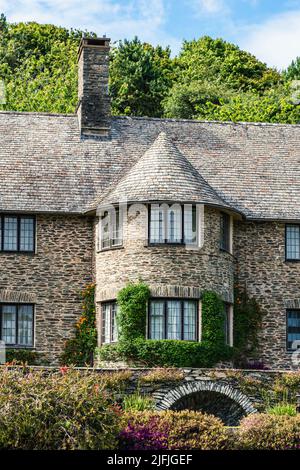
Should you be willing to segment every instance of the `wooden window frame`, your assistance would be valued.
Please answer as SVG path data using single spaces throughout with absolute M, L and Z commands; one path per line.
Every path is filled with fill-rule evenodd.
M 287 352 L 293 353 L 293 352 L 298 350 L 299 348 L 294 349 L 290 348 L 289 349 L 288 342 L 289 344 L 288 337 L 289 332 L 288 329 L 288 317 L 290 312 L 294 312 L 295 311 L 299 312 L 299 316 L 300 314 L 300 309 L 294 308 L 288 308 L 290 309 L 286 309 L 286 348 Z
M 231 219 L 230 215 L 225 212 L 221 212 L 220 215 L 220 249 L 221 251 L 230 252 L 231 248 L 231 241 L 230 243 L 231 235 Z M 223 224 L 224 222 L 224 226 L 223 228 Z
M 112 224 L 111 213 L 109 210 L 104 211 L 104 215 L 101 216 L 99 222 L 99 236 L 98 234 L 99 240 L 99 251 L 104 251 L 113 249 L 117 249 L 121 247 L 123 247 L 123 223 L 122 212 L 118 206 L 115 210 L 115 211 L 118 215 L 118 219 L 119 229 L 120 239 L 119 237 L 120 243 L 117 243 L 119 244 L 114 243 L 115 238 L 113 236 L 114 229 L 114 225 Z M 109 218 L 108 222 L 109 238 L 108 237 L 109 242 L 108 246 L 103 246 L 103 230 L 102 232 L 103 225 L 103 221 L 106 216 L 105 214 L 108 214 L 108 218 Z
M 117 310 L 117 303 L 114 299 L 110 301 L 105 301 L 101 303 L 101 345 L 108 344 L 113 344 L 117 343 L 118 339 L 118 337 L 117 322 L 115 325 L 117 339 L 113 339 L 113 325 L 112 318 L 113 308 L 114 306 Z M 109 334 L 110 338 L 109 342 L 105 342 L 105 336 L 103 333 L 104 326 L 105 318 L 104 313 L 104 309 L 108 304 L 109 306 L 109 329 L 110 333 Z M 116 313 L 117 315 L 117 311 L 116 309 Z

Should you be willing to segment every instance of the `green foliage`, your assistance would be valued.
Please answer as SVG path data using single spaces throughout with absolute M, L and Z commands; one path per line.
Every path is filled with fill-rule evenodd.
M 0 422 L 0 449 L 53 450 L 64 449 L 68 450 L 93 449 L 114 449 L 116 445 L 116 439 L 119 429 L 119 411 L 114 405 L 114 396 L 112 392 L 106 394 L 104 386 L 99 380 L 98 374 L 86 373 L 62 368 L 60 372 L 47 374 L 43 372 L 21 372 L 15 369 L 1 369 L 0 374 L 0 405 L 1 409 Z
M 295 404 L 287 403 L 283 402 L 268 408 L 266 409 L 267 413 L 274 415 L 280 416 L 285 415 L 291 416 L 295 416 L 297 415 L 296 406 Z
M 230 360 L 232 356 L 232 348 L 225 345 L 219 346 L 214 346 L 206 342 L 198 342 L 178 340 L 153 340 L 140 338 L 127 343 L 118 344 L 116 348 L 118 353 L 117 356 L 118 360 L 123 360 L 137 362 L 141 365 L 152 367 L 211 367 L 221 360 Z M 101 359 L 107 361 L 111 356 L 110 346 L 103 351 L 101 347 Z
M 299 449 L 300 435 L 300 416 L 295 416 L 295 417 L 283 415 L 281 416 L 256 413 L 245 418 L 241 421 L 238 434 L 238 438 L 236 442 L 238 448 L 256 450 L 276 450 Z
M 163 49 L 161 46 L 154 47 L 147 43 L 143 43 L 136 37 L 132 40 L 119 41 L 118 47 L 112 48 L 110 71 L 110 91 L 112 98 L 112 109 L 115 114 L 141 116 L 152 116 L 159 117 L 163 115 L 163 110 L 161 102 L 166 95 L 171 85 L 172 75 L 172 62 L 170 58 L 170 48 Z
M 248 357 L 255 358 L 259 346 L 258 339 L 258 332 L 261 327 L 262 317 L 262 312 L 260 307 L 256 300 L 248 296 L 247 291 L 239 286 L 235 287 L 234 320 L 233 330 L 234 338 L 235 360 L 239 365 L 243 365 L 246 361 Z
M 125 395 L 123 399 L 122 406 L 125 412 L 139 411 L 152 410 L 154 409 L 154 404 L 153 399 L 148 396 L 141 395 L 140 393 L 136 392 L 136 393 L 129 395 Z
M 228 440 L 226 430 L 221 420 L 211 415 L 207 415 L 200 412 L 183 410 L 178 412 L 174 411 L 166 411 L 158 412 L 148 411 L 128 413 L 124 416 L 125 425 L 120 437 L 121 448 L 131 450 L 136 449 L 143 450 L 147 449 L 156 450 L 162 449 L 175 450 L 217 450 L 226 449 Z
M 117 299 L 118 309 L 117 321 L 119 337 L 119 343 L 129 343 L 135 339 L 140 338 L 145 338 L 146 332 L 146 317 L 147 305 L 150 295 L 150 288 L 145 284 L 141 282 L 135 284 L 130 283 L 118 293 Z
M 207 291 L 202 294 L 201 300 L 202 304 L 201 312 L 202 318 L 202 341 L 211 344 L 212 347 L 222 347 L 225 343 L 225 330 L 224 325 L 225 319 L 224 304 L 220 297 L 214 292 L 210 291 Z
M 185 376 L 183 371 L 179 370 L 176 368 L 156 368 L 145 373 L 140 376 L 139 381 L 141 383 L 157 383 L 168 382 L 166 383 L 175 382 L 179 382 L 183 380 Z
M 94 298 L 95 292 L 95 284 L 90 284 L 82 291 L 83 307 L 83 311 L 81 316 L 76 325 L 75 337 L 67 340 L 65 347 L 64 353 L 62 354 L 61 361 L 62 364 L 70 364 L 78 366 L 90 365 L 97 342 L 97 336 L 95 312 L 95 302 Z
M 296 57 L 296 59 L 291 62 L 291 63 L 283 74 L 285 78 L 287 81 L 292 80 L 300 80 L 300 57 Z
M 40 356 L 36 351 L 29 350 L 27 349 L 7 349 L 6 352 L 6 362 L 9 363 L 16 363 L 23 364 L 34 365 L 38 364 Z

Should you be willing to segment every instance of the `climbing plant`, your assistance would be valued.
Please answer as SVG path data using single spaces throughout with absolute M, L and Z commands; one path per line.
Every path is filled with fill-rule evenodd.
M 224 347 L 225 342 L 225 334 L 224 323 L 225 319 L 224 304 L 221 298 L 215 292 L 211 291 L 205 291 L 202 295 L 201 299 L 202 305 L 201 311 L 202 315 L 202 341 L 206 342 L 214 346 Z
M 145 338 L 146 332 L 146 317 L 147 305 L 150 295 L 150 290 L 148 286 L 142 282 L 140 282 L 135 284 L 131 283 L 119 291 L 117 298 L 117 303 L 119 308 L 117 318 L 117 322 L 119 334 L 119 342 L 130 341 L 139 338 Z
M 233 327 L 234 337 L 235 361 L 238 365 L 242 365 L 246 363 L 248 358 L 255 359 L 257 358 L 259 342 L 258 337 L 258 333 L 261 326 L 262 318 L 262 311 L 257 301 L 249 296 L 246 289 L 239 285 L 235 286 L 234 323 Z
M 75 336 L 67 341 L 65 345 L 65 349 L 61 359 L 61 364 L 72 364 L 78 366 L 91 365 L 93 355 L 97 342 L 97 336 L 95 312 L 95 303 L 94 299 L 95 295 L 95 284 L 89 284 L 82 292 L 82 314 L 77 323 L 76 326 Z

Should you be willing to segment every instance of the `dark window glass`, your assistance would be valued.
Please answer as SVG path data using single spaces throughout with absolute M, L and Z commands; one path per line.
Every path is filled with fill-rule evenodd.
M 113 247 L 122 245 L 122 234 L 121 230 L 122 226 L 121 221 L 121 216 L 119 208 L 114 208 L 116 209 L 110 211 L 106 211 L 101 219 L 100 229 L 101 231 L 101 249 L 105 249 Z
M 35 246 L 35 217 L 12 215 L 2 215 L 0 218 L 0 248 L 2 251 L 21 252 L 34 252 Z
M 288 310 L 287 313 L 287 349 L 291 350 L 294 349 L 298 349 L 300 346 L 300 310 Z
M 149 339 L 172 339 L 197 341 L 197 320 L 198 302 L 193 300 L 169 299 L 155 299 L 150 302 L 149 313 Z
M 229 251 L 230 245 L 230 217 L 229 215 L 225 213 L 221 213 L 220 218 L 220 248 L 223 250 Z
M 30 347 L 33 346 L 33 328 L 34 320 L 33 305 L 17 304 L 0 304 L 1 330 L 1 338 L 7 345 L 24 346 Z
M 286 225 L 286 259 L 289 260 L 300 260 L 300 225 Z
M 106 302 L 102 304 L 102 344 L 107 343 L 116 342 L 118 338 L 117 324 L 116 320 L 118 308 L 116 302 Z
M 149 239 L 150 243 L 155 244 L 197 244 L 197 213 L 196 206 L 191 204 L 182 205 L 178 204 L 169 205 L 165 204 L 152 204 L 149 209 L 150 213 L 149 220 Z
M 230 304 L 226 303 L 224 305 L 224 315 L 225 313 L 224 323 L 225 343 L 225 344 L 230 345 L 231 330 L 232 324 L 231 326 L 232 321 L 231 316 L 231 308 Z

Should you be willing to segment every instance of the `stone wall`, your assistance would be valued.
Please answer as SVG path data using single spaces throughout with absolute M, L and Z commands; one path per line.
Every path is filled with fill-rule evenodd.
M 92 262 L 93 242 L 92 219 L 85 217 L 69 216 L 37 215 L 37 252 L 33 254 L 11 253 L 0 253 L 1 262 L 0 281 L 0 302 L 29 302 L 35 304 L 35 347 L 38 352 L 43 354 L 43 359 L 52 363 L 57 363 L 64 346 L 65 340 L 73 334 L 75 324 L 81 313 L 81 303 L 80 292 L 84 286 L 92 281 Z
M 98 252 L 96 258 L 96 279 L 97 285 L 96 302 L 115 299 L 118 291 L 130 281 L 137 281 L 141 279 L 149 285 L 152 296 L 165 297 L 181 297 L 200 298 L 202 290 L 213 290 L 220 294 L 224 301 L 233 302 L 233 294 L 234 257 L 230 254 L 219 250 L 219 210 L 206 207 L 204 214 L 204 243 L 201 249 L 193 250 L 188 249 L 184 246 L 148 246 L 147 239 L 147 211 L 141 207 L 140 213 L 128 217 L 124 244 L 122 248 L 107 250 Z
M 262 307 L 264 315 L 260 335 L 260 357 L 268 367 L 293 368 L 291 354 L 286 351 L 286 308 L 299 308 L 300 302 L 300 262 L 285 262 L 285 224 L 277 222 L 240 222 L 235 224 L 234 231 L 234 253 L 238 261 L 236 275 L 238 283 L 246 287 L 249 295 L 254 297 Z

